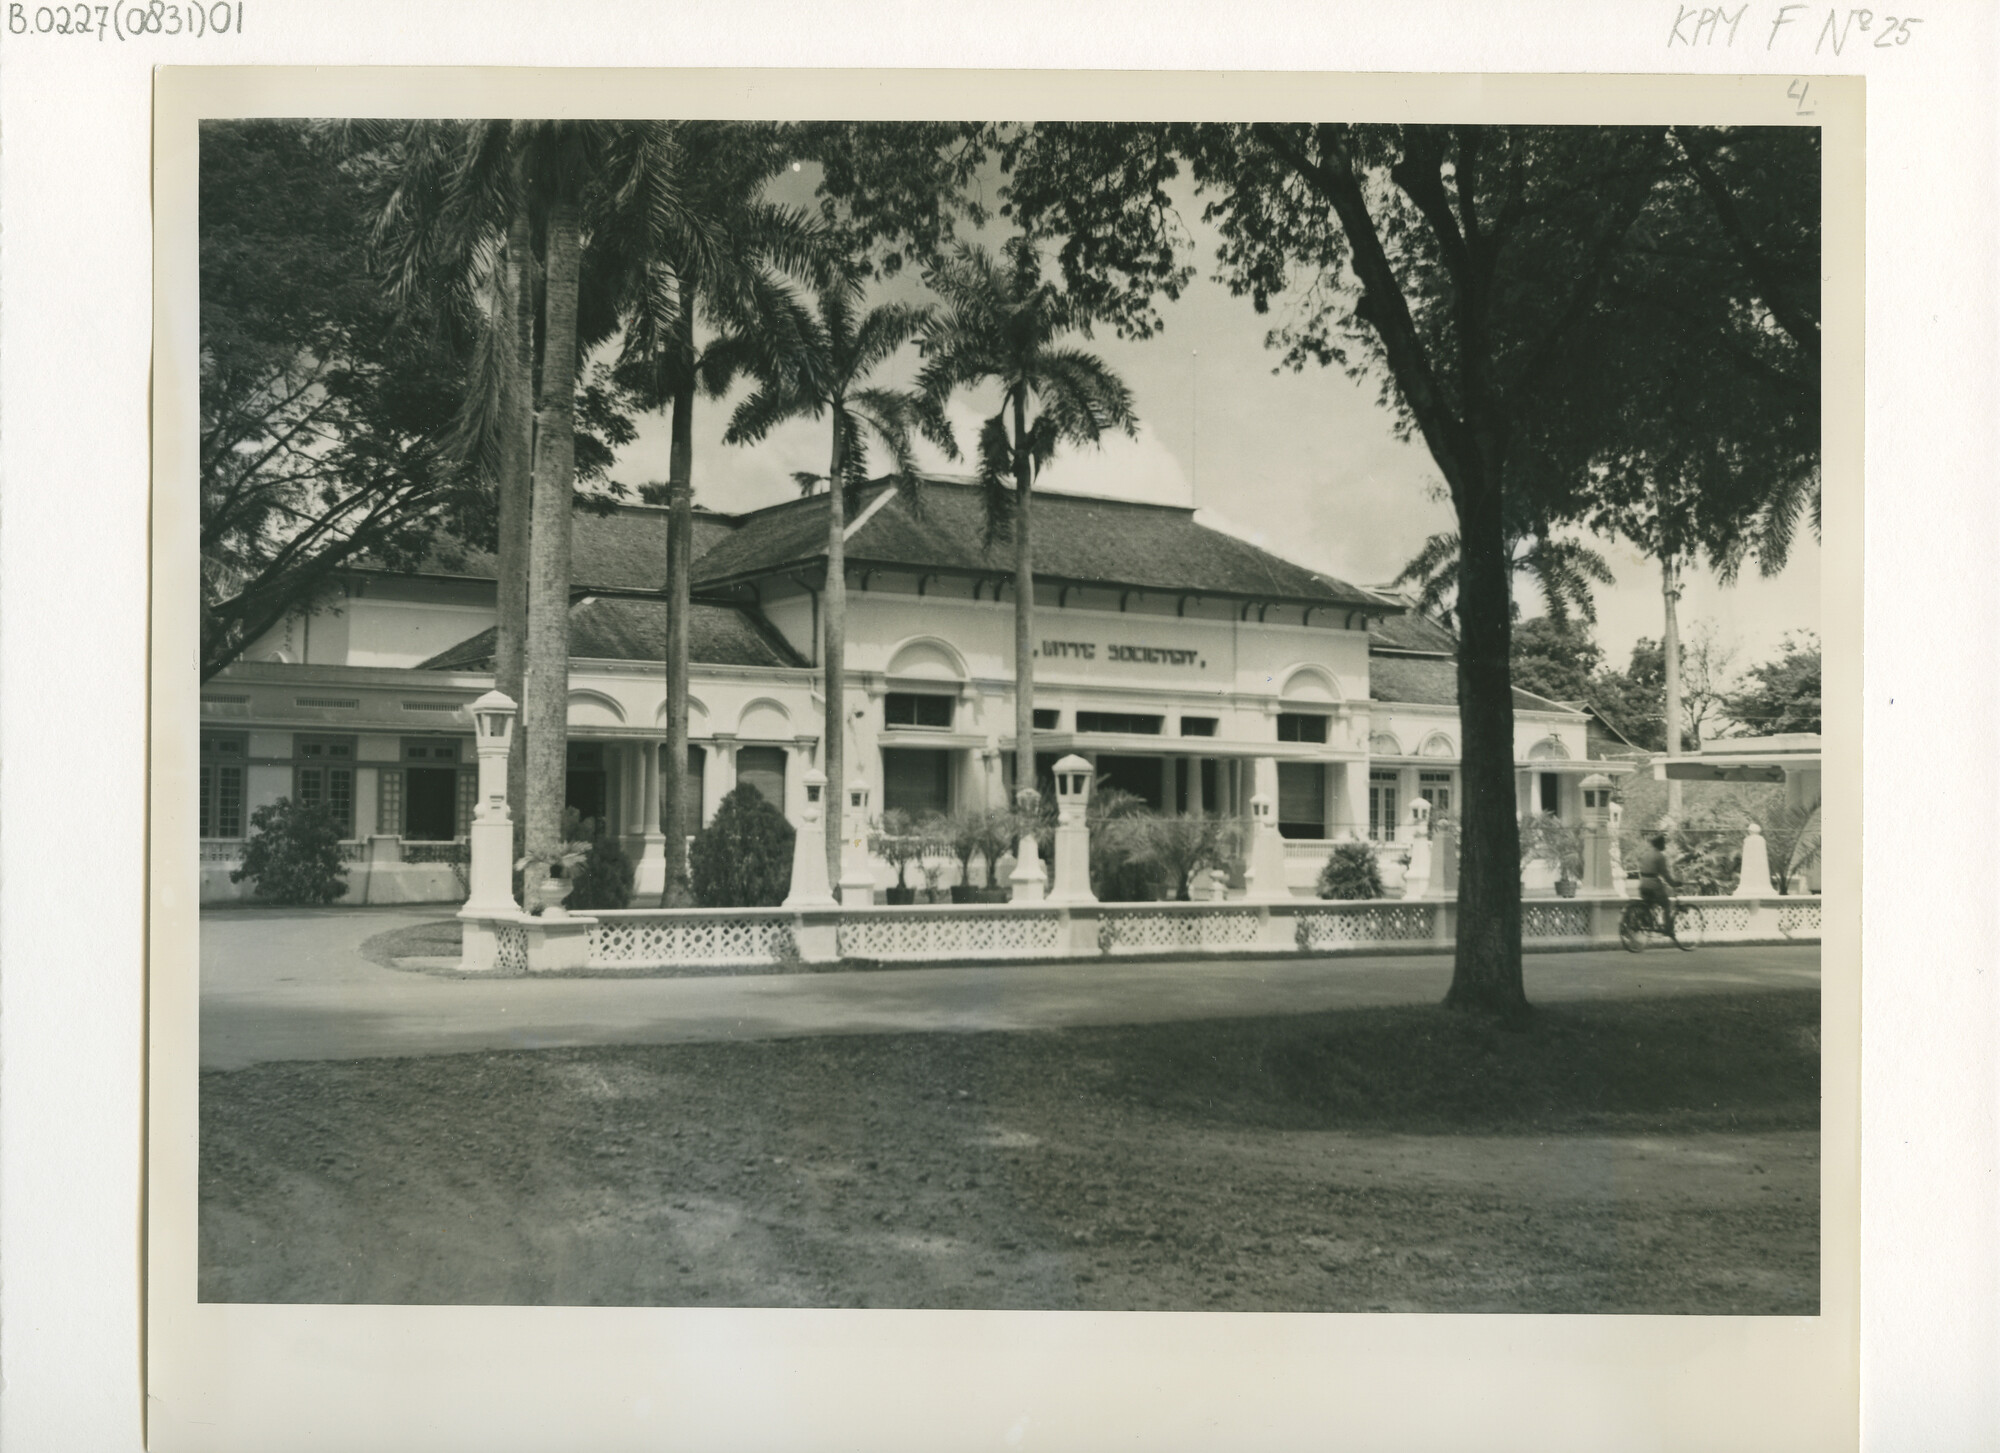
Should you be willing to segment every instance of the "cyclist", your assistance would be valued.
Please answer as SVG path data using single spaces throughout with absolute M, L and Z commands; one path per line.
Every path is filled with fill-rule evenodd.
M 1661 832 L 1647 836 L 1648 847 L 1638 856 L 1640 899 L 1654 908 L 1664 926 L 1664 934 L 1682 951 L 1692 951 L 1691 946 L 1681 942 L 1675 934 L 1674 901 L 1668 888 L 1681 886 L 1672 874 L 1665 851 L 1666 837 Z

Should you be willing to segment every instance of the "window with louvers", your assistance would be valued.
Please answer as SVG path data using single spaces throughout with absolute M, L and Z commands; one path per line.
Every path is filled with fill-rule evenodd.
M 1278 825 L 1281 836 L 1290 839 L 1323 839 L 1326 835 L 1325 800 L 1325 765 L 1320 763 L 1280 762 L 1278 766 Z
M 202 733 L 200 741 L 200 773 L 199 836 L 204 838 L 238 839 L 244 835 L 244 801 L 247 736 L 233 733 Z
M 322 806 L 332 814 L 343 839 L 351 839 L 354 831 L 354 774 L 355 742 L 353 737 L 300 736 L 295 737 L 294 789 L 296 802 L 304 806 Z
M 741 747 L 737 754 L 737 778 L 739 786 L 746 785 L 756 788 L 772 806 L 783 812 L 785 807 L 786 752 L 780 747 Z

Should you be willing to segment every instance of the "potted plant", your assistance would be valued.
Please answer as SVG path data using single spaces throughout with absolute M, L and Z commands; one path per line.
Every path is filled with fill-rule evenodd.
M 1003 903 L 1009 901 L 1011 890 L 1001 879 L 1000 861 L 1015 849 L 1014 814 L 1007 810 L 989 808 L 976 813 L 974 831 L 977 842 L 977 851 L 984 861 L 985 885 L 972 891 L 967 901 L 978 903 Z
M 906 873 L 909 865 L 922 859 L 925 841 L 908 813 L 902 809 L 890 809 L 877 822 L 870 836 L 870 851 L 896 869 L 896 884 L 885 891 L 885 901 L 891 905 L 909 905 L 915 902 L 915 890 L 906 883 Z
M 547 876 L 532 888 L 532 902 L 528 910 L 533 915 L 566 916 L 564 905 L 575 887 L 575 874 L 590 855 L 592 844 L 587 841 L 567 841 L 561 845 L 558 855 L 547 863 Z M 532 858 L 524 857 L 515 863 L 516 872 L 526 870 Z
M 1525 819 L 1521 826 L 1520 842 L 1523 868 L 1535 860 L 1548 863 L 1556 869 L 1555 891 L 1561 897 L 1575 897 L 1582 868 L 1582 844 L 1578 831 L 1552 814 L 1543 813 Z
M 918 831 L 920 853 L 917 864 L 925 883 L 926 901 L 934 904 L 941 901 L 941 889 L 943 874 L 955 855 L 954 838 L 944 817 L 933 815 L 919 824 Z

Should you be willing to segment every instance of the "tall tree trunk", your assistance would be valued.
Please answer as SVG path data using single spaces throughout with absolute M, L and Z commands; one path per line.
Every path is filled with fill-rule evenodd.
M 840 883 L 844 778 L 844 635 L 846 602 L 844 553 L 845 505 L 843 483 L 843 406 L 837 401 L 833 408 L 833 438 L 829 466 L 829 515 L 823 623 L 823 688 L 825 705 L 822 756 L 827 783 L 823 796 L 829 882 L 837 887 Z
M 534 441 L 532 244 L 526 206 L 518 206 L 510 225 L 506 266 L 502 273 L 506 323 L 510 331 L 504 372 L 498 516 L 498 569 L 495 686 L 521 706 L 524 700 L 524 686 Z M 518 726 L 510 741 L 506 784 L 514 822 L 514 854 L 517 859 L 525 852 L 526 730 Z
M 526 806 L 526 856 L 530 859 L 526 884 L 536 884 L 561 849 L 567 767 L 568 625 L 574 461 L 573 413 L 577 359 L 576 311 L 580 265 L 580 209 L 574 201 L 559 201 L 551 208 L 547 228 L 547 274 L 544 357 L 538 413 L 537 450 L 530 536 L 523 719 L 528 735 Z
M 668 501 L 668 559 L 665 738 L 660 776 L 662 832 L 665 836 L 666 872 L 662 903 L 669 907 L 691 906 L 692 898 L 687 876 L 685 792 L 688 763 L 688 696 L 690 585 L 692 549 L 692 418 L 695 390 L 691 312 L 683 306 L 680 324 L 683 369 L 673 393 Z
M 1026 448 L 1025 392 L 1017 389 L 1013 398 L 1016 505 L 1013 524 L 1015 547 L 1015 589 L 1016 793 L 1038 787 L 1033 734 L 1034 665 L 1032 641 L 1033 605 L 1031 502 L 1033 463 Z
M 1519 1022 L 1529 1014 L 1522 980 L 1519 833 L 1515 780 L 1514 726 L 1510 676 L 1509 565 L 1497 468 L 1462 482 L 1457 492 L 1460 541 L 1458 692 L 1463 748 L 1460 881 L 1453 977 L 1445 1006 L 1491 1015 L 1507 1022 Z
M 1670 549 L 1662 555 L 1662 586 L 1664 617 L 1662 644 L 1664 687 L 1663 707 L 1665 752 L 1669 758 L 1682 755 L 1681 719 L 1681 678 L 1677 604 L 1681 588 L 1676 555 Z M 1682 809 L 1682 785 L 1678 780 L 1668 779 L 1668 813 L 1677 821 Z

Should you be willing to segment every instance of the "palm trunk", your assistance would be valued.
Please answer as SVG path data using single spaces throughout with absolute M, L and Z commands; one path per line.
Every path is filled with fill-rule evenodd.
M 1460 883 L 1453 979 L 1444 1004 L 1518 1023 L 1529 1013 L 1522 980 L 1519 835 L 1515 786 L 1513 706 L 1510 677 L 1509 565 L 1496 469 L 1459 485 L 1458 502 L 1461 556 L 1459 588 L 1460 639 L 1457 671 L 1460 718 L 1463 737 Z
M 1034 662 L 1032 645 L 1033 607 L 1031 513 L 1030 507 L 1034 462 L 1029 458 L 1025 441 L 1025 395 L 1017 390 L 1013 397 L 1016 506 L 1013 524 L 1015 545 L 1015 592 L 1016 794 L 1038 787 L 1033 734 Z
M 1677 605 L 1680 587 L 1676 558 L 1669 550 L 1662 558 L 1662 587 L 1664 614 L 1662 645 L 1664 684 L 1664 742 L 1666 755 L 1671 758 L 1681 755 L 1681 681 Z M 1677 822 L 1682 809 L 1682 783 L 1669 778 L 1668 787 L 1668 815 Z
M 529 520 L 532 503 L 534 429 L 531 243 L 526 206 L 517 208 L 509 230 L 507 263 L 502 273 L 506 323 L 510 330 L 501 414 L 504 433 L 501 449 L 498 512 L 498 569 L 495 686 L 519 705 L 523 702 L 529 568 Z M 519 858 L 525 849 L 526 730 L 516 730 L 511 737 L 507 773 L 508 799 L 514 811 L 514 857 Z
M 692 419 L 695 385 L 692 369 L 692 317 L 684 307 L 679 325 L 683 365 L 673 394 L 668 504 L 669 520 L 666 645 L 666 714 L 660 782 L 662 831 L 665 837 L 666 874 L 662 902 L 665 907 L 684 907 L 693 903 L 686 870 L 685 788 L 688 762 L 688 676 L 692 517 Z
M 825 706 L 822 757 L 827 784 L 823 791 L 826 850 L 830 883 L 838 887 L 841 875 L 842 817 L 844 783 L 844 618 L 846 605 L 844 550 L 845 513 L 843 483 L 843 407 L 837 402 L 833 409 L 833 438 L 829 466 L 829 516 L 823 626 L 823 686 Z
M 544 357 L 538 415 L 537 450 L 531 524 L 522 722 L 527 732 L 526 845 L 529 884 L 538 883 L 561 849 L 567 768 L 568 624 L 574 460 L 573 412 L 577 358 L 576 312 L 580 264 L 579 206 L 572 201 L 558 201 L 550 210 L 547 232 L 547 274 Z

